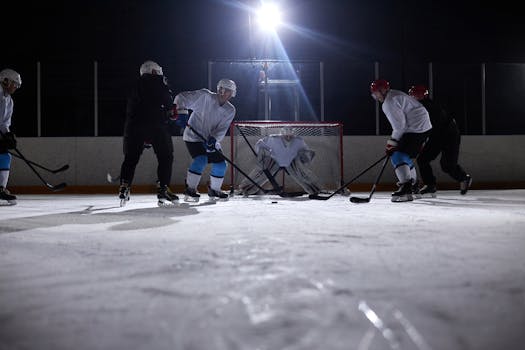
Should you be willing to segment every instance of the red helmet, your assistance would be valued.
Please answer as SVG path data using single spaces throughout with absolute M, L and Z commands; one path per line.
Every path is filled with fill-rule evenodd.
M 383 79 L 377 79 L 372 82 L 370 86 L 370 91 L 373 93 L 380 90 L 381 89 L 386 89 L 386 90 L 390 89 L 390 85 L 388 81 Z
M 429 93 L 428 88 L 424 85 L 414 85 L 409 89 L 408 94 L 418 100 L 422 100 L 428 97 Z

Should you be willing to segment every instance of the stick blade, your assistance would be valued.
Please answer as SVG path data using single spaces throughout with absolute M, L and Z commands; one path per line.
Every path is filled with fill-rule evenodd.
M 322 196 L 318 194 L 311 194 L 307 197 L 310 199 L 317 200 L 327 200 L 331 198 L 333 196 L 329 195 L 331 196 Z
M 62 183 L 55 185 L 46 184 L 46 185 L 50 190 L 55 191 L 59 191 L 64 189 L 67 185 L 64 181 L 63 183 Z
M 297 197 L 301 196 L 305 194 L 306 193 L 302 191 L 298 191 L 296 192 L 279 192 L 279 196 L 284 197 L 282 198 L 291 197 Z
M 350 197 L 350 202 L 355 203 L 368 203 L 370 202 L 370 198 L 369 197 L 365 198 L 357 197 Z

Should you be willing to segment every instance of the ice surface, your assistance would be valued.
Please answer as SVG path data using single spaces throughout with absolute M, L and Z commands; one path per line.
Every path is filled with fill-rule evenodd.
M 17 206 L 0 207 L 0 349 L 78 350 L 109 349 L 177 349 L 200 350 L 351 349 L 362 350 L 391 349 L 492 349 L 525 349 L 525 190 L 473 191 L 462 197 L 457 191 L 440 191 L 437 199 L 423 199 L 408 203 L 390 203 L 388 192 L 377 192 L 368 204 L 352 204 L 346 196 L 337 195 L 325 201 L 269 196 L 244 198 L 236 196 L 225 202 L 208 202 L 205 194 L 198 204 L 158 209 L 155 195 L 132 195 L 128 205 L 120 209 L 116 195 L 20 195 Z

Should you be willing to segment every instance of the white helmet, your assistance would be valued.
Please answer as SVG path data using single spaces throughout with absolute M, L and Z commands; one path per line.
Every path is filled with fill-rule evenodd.
M 233 92 L 231 96 L 234 97 L 236 96 L 236 84 L 233 80 L 227 79 L 222 79 L 218 82 L 217 87 L 217 93 L 220 93 L 220 88 L 227 89 Z
M 162 67 L 160 65 L 153 61 L 146 61 L 141 65 L 140 70 L 140 75 L 147 74 L 153 74 L 153 70 L 157 71 L 158 76 L 159 75 L 163 75 Z
M 11 69 L 3 69 L 0 73 L 0 82 L 2 82 L 6 79 L 7 79 L 13 82 L 19 86 L 17 87 L 20 87 L 22 83 L 20 74 L 15 71 Z

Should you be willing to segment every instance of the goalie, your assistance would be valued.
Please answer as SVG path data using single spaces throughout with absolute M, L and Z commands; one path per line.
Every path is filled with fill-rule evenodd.
M 280 170 L 284 170 L 308 194 L 315 194 L 319 193 L 320 189 L 318 178 L 311 170 L 309 166 L 316 153 L 308 147 L 302 137 L 294 135 L 293 129 L 289 127 L 284 127 L 279 134 L 270 135 L 258 140 L 255 146 L 255 151 L 257 155 L 259 167 L 253 170 L 248 176 L 262 188 L 269 181 L 276 187 L 276 182 L 274 177 Z M 242 194 L 247 195 L 258 194 L 261 189 L 246 178 L 240 183 L 240 189 Z

